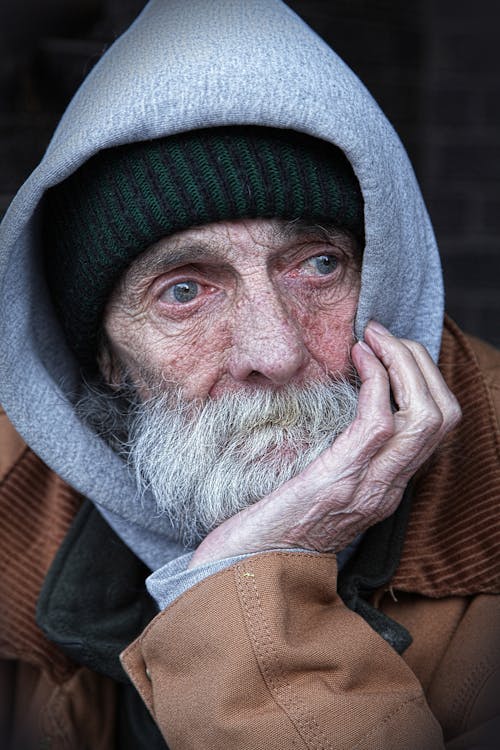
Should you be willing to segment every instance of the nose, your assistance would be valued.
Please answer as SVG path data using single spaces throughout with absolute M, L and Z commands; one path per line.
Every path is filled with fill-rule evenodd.
M 234 322 L 232 347 L 229 363 L 229 374 L 238 382 L 251 381 L 252 383 L 265 382 L 281 385 L 288 383 L 304 369 L 309 358 L 299 326 L 290 316 L 284 308 L 277 295 L 270 291 L 251 299 L 245 299 L 239 303 Z

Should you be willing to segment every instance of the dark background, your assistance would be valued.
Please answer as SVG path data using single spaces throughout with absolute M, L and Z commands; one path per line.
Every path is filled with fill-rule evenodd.
M 396 128 L 411 157 L 434 224 L 442 255 L 447 293 L 447 309 L 463 328 L 500 346 L 500 56 L 499 3 L 495 0 L 342 0 L 289 0 L 289 4 L 342 56 L 366 84 Z M 58 119 L 79 83 L 111 42 L 127 27 L 144 4 L 143 0 L 4 0 L 0 6 L 0 216 L 20 185 L 40 159 Z

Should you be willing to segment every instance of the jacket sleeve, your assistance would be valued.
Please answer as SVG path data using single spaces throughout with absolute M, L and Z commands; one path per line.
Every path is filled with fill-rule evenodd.
M 261 750 L 265 748 L 357 749 L 362 750 L 443 750 L 442 732 L 424 697 L 420 683 L 401 657 L 357 615 L 347 609 L 336 593 L 336 563 L 334 555 L 276 552 L 253 556 L 211 576 L 187 591 L 154 619 L 140 637 L 122 655 L 122 663 L 162 731 L 170 750 L 204 749 L 223 750 Z

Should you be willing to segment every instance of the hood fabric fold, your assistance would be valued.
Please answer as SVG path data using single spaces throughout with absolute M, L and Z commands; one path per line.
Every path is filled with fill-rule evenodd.
M 193 129 L 232 125 L 258 125 L 296 130 L 330 142 L 344 151 L 359 181 L 365 205 L 365 248 L 355 334 L 361 338 L 368 320 L 374 317 L 398 336 L 421 341 L 437 361 L 442 333 L 443 295 L 440 261 L 431 225 L 411 166 L 398 137 L 366 89 L 337 55 L 280 0 L 152 0 L 127 32 L 113 44 L 79 89 L 62 119 L 42 161 L 17 194 L 0 228 L 0 402 L 23 439 L 55 472 L 94 503 L 116 531 L 150 568 L 156 568 L 181 553 L 165 517 L 158 515 L 153 497 L 138 496 L 135 481 L 120 458 L 76 417 L 72 406 L 81 386 L 79 366 L 69 350 L 51 304 L 43 274 L 39 205 L 45 191 L 65 179 L 97 151 L 126 143 L 157 138 Z

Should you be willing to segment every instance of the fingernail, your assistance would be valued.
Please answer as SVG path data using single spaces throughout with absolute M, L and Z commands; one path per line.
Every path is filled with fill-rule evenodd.
M 367 344 L 363 341 L 359 340 L 357 343 L 363 350 L 373 355 L 374 355 L 374 353 L 372 349 L 370 348 L 368 344 Z
M 368 327 L 369 327 L 371 331 L 372 331 L 379 334 L 386 335 L 390 335 L 390 332 L 383 325 L 376 321 L 373 320 L 369 321 L 367 328 Z

